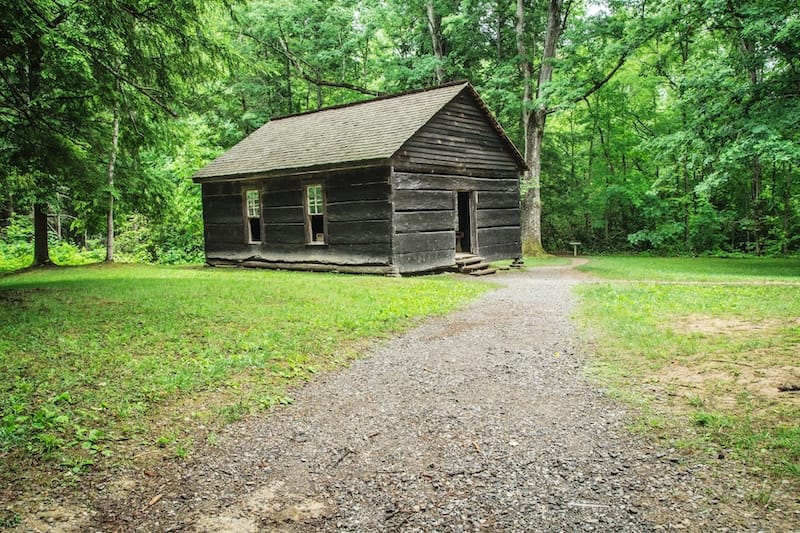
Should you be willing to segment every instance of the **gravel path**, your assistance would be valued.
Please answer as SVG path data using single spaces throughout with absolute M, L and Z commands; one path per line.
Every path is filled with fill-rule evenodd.
M 135 481 L 123 498 L 118 490 L 92 495 L 95 512 L 90 529 L 132 531 L 615 531 L 706 531 L 781 530 L 767 517 L 739 513 L 717 495 L 736 488 L 732 486 L 709 488 L 716 481 L 702 464 L 696 464 L 627 431 L 631 415 L 585 380 L 581 371 L 584 361 L 570 316 L 573 303 L 571 288 L 582 279 L 570 268 L 552 268 L 500 275 L 489 281 L 503 284 L 463 311 L 430 321 L 376 348 L 371 355 L 346 369 L 323 376 L 294 393 L 295 405 L 229 426 L 219 443 L 201 450 L 197 458 Z

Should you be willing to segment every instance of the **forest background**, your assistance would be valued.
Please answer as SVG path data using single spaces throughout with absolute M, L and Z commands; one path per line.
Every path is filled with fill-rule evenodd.
M 156 1 L 144 0 L 0 0 L 0 255 L 7 269 L 58 260 L 114 259 L 167 263 L 202 262 L 203 238 L 199 187 L 190 181 L 191 174 L 271 118 L 468 78 L 531 165 L 523 180 L 524 232 L 527 252 L 566 250 L 570 241 L 580 241 L 588 252 L 644 252 L 674 255 L 720 254 L 795 255 L 800 251 L 800 15 L 797 0 L 327 0 Z

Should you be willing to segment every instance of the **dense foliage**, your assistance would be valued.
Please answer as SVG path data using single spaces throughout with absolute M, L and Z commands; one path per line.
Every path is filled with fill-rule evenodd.
M 19 244 L 19 216 L 38 214 L 39 242 L 67 241 L 79 247 L 109 241 L 108 220 L 115 220 L 117 256 L 155 262 L 191 262 L 203 258 L 199 189 L 188 180 L 194 171 L 272 117 L 465 78 L 471 80 L 520 149 L 535 151 L 537 128 L 541 128 L 541 233 L 545 248 L 557 252 L 576 239 L 591 251 L 631 250 L 675 254 L 724 253 L 795 254 L 800 248 L 800 13 L 795 0 L 708 0 L 645 2 L 641 0 L 403 0 L 242 0 L 237 2 L 113 0 L 87 3 L 74 0 L 0 0 L 5 15 L 0 22 L 0 233 L 6 246 Z M 538 176 L 524 184 L 538 189 Z M 37 247 L 37 262 L 48 259 Z

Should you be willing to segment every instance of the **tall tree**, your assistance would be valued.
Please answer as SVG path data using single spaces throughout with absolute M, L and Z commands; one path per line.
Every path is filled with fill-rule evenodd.
M 436 60 L 435 68 L 436 80 L 437 85 L 441 85 L 445 81 L 444 60 L 446 54 L 445 52 L 444 39 L 441 28 L 442 16 L 436 10 L 434 0 L 427 0 L 426 9 L 428 29 L 431 38 L 433 54 Z
M 7 14 L 0 23 L 0 126 L 11 147 L 2 154 L 5 165 L 36 177 L 35 215 L 37 228 L 34 264 L 48 263 L 45 205 L 53 194 L 55 185 L 84 187 L 87 176 L 102 176 L 98 163 L 90 155 L 96 140 L 94 117 L 102 112 L 107 87 L 120 86 L 136 97 L 139 110 L 149 106 L 171 113 L 169 102 L 198 64 L 199 53 L 190 53 L 191 46 L 202 39 L 201 10 L 204 3 L 199 0 L 186 0 L 148 5 L 122 0 L 102 2 L 27 0 L 23 2 L 3 2 L 3 12 Z M 73 173 L 77 167 L 84 167 L 85 172 Z M 103 186 L 98 178 L 95 193 Z
M 118 155 L 119 133 L 119 113 L 116 107 L 113 111 L 111 141 L 111 145 L 107 170 L 108 182 L 108 199 L 107 222 L 106 253 L 106 262 L 112 262 L 114 258 L 114 181 L 116 160 Z
M 549 111 L 543 99 L 545 87 L 551 82 L 553 73 L 553 62 L 555 58 L 557 44 L 562 32 L 565 17 L 563 0 L 549 0 L 542 53 L 535 89 L 535 103 L 532 97 L 534 91 L 531 60 L 527 52 L 525 42 L 525 9 L 524 0 L 517 0 L 517 44 L 523 78 L 523 107 L 522 116 L 524 136 L 524 157 L 529 168 L 525 173 L 522 187 L 525 191 L 522 206 L 522 241 L 523 255 L 536 256 L 543 254 L 541 231 L 541 169 L 542 147 L 547 116 Z M 567 3 L 567 13 L 571 4 Z

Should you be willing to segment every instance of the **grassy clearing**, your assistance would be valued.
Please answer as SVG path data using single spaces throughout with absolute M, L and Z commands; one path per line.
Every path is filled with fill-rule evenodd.
M 16 482 L 32 471 L 53 469 L 70 477 L 98 464 L 121 461 L 133 453 L 160 449 L 180 457 L 188 455 L 196 438 L 214 438 L 213 429 L 256 410 L 292 401 L 287 390 L 316 372 L 341 365 L 355 356 L 364 339 L 384 336 L 408 325 L 416 317 L 446 313 L 486 289 L 485 285 L 459 281 L 449 276 L 394 279 L 377 277 L 227 269 L 177 268 L 119 264 L 35 270 L 0 278 L 0 459 L 0 484 Z
M 589 263 L 578 268 L 583 271 L 605 278 L 637 281 L 644 280 L 669 281 L 781 281 L 800 282 L 800 258 L 786 259 L 758 258 L 681 258 L 608 256 L 593 258 Z
M 627 271 L 635 278 L 660 279 L 716 279 L 727 282 L 734 279 L 744 283 L 735 285 L 707 283 L 690 285 L 649 283 L 645 284 L 595 284 L 582 286 L 583 316 L 599 336 L 593 375 L 607 387 L 643 408 L 641 426 L 669 438 L 674 446 L 707 454 L 711 460 L 732 456 L 757 471 L 765 470 L 800 482 L 800 394 L 778 391 L 779 385 L 800 383 L 800 285 L 767 285 L 758 281 L 794 278 L 795 260 L 655 260 L 654 265 L 646 265 L 641 258 L 603 258 L 591 272 L 605 271 L 615 278 Z

